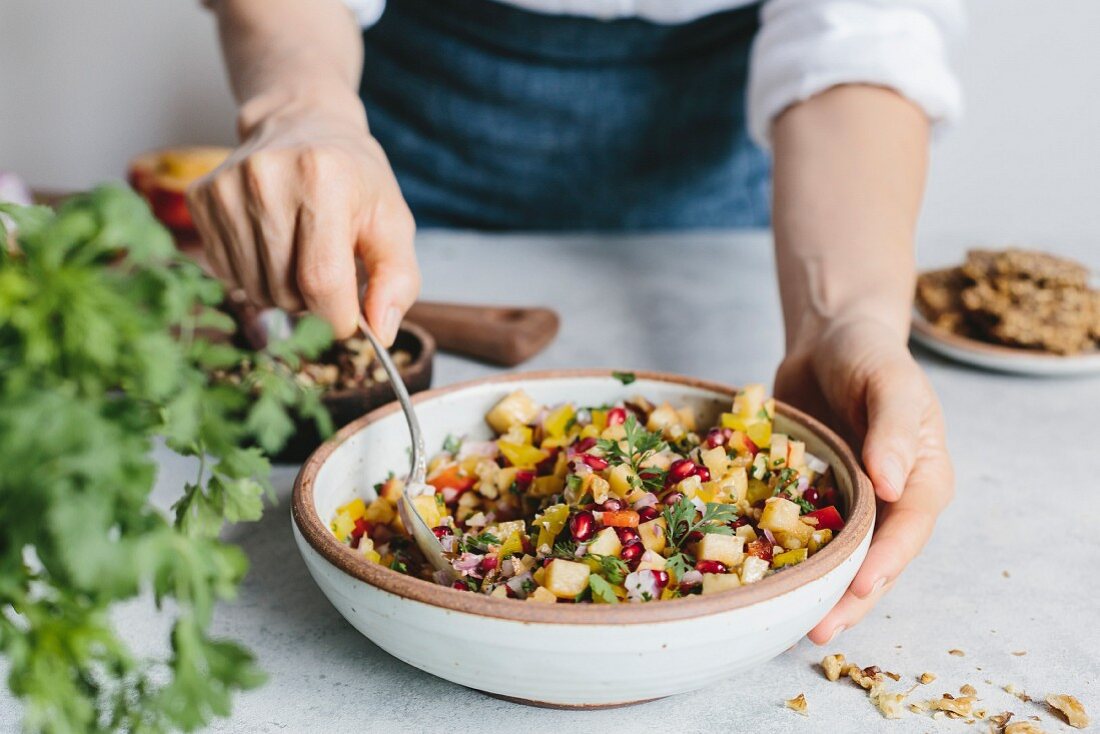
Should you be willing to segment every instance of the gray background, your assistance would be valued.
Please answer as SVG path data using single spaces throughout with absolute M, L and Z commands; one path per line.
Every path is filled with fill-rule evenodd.
M 1100 169 L 1100 61 L 1095 50 L 1095 30 L 1100 27 L 1100 4 L 1092 0 L 969 0 L 971 32 L 957 50 L 957 67 L 966 88 L 968 114 L 962 123 L 942 136 L 936 147 L 920 237 L 924 262 L 949 260 L 955 250 L 976 243 L 1029 242 L 1057 250 L 1080 252 L 1100 227 L 1097 174 Z M 2 0 L 0 12 L 0 168 L 20 171 L 36 186 L 73 187 L 120 175 L 129 156 L 144 149 L 172 143 L 232 143 L 234 111 L 221 68 L 212 20 L 196 0 Z

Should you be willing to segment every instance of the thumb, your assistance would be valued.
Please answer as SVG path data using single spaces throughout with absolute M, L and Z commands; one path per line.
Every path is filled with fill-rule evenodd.
M 360 232 L 358 247 L 360 257 L 367 272 L 367 287 L 364 303 L 364 313 L 370 326 L 385 345 L 392 345 L 403 317 L 419 295 L 421 279 L 414 248 L 415 225 L 412 216 L 404 202 L 399 198 L 397 204 L 387 208 L 380 205 L 366 227 Z
M 863 460 L 878 496 L 883 500 L 893 502 L 901 497 L 913 468 L 918 451 L 921 424 L 928 392 L 923 387 L 923 378 L 915 364 L 898 363 L 879 370 L 870 380 L 867 387 L 866 402 L 868 427 L 863 448 Z

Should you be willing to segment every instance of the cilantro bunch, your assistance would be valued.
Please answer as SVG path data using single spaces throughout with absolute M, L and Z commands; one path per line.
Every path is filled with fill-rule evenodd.
M 17 229 L 12 236 L 0 220 L 0 650 L 9 666 L 8 686 L 24 703 L 24 726 L 28 731 L 63 732 L 193 730 L 230 711 L 232 693 L 263 681 L 250 653 L 236 643 L 211 637 L 208 632 L 215 601 L 232 598 L 248 564 L 240 549 L 217 539 L 223 523 L 258 519 L 270 469 L 263 451 L 276 451 L 293 431 L 292 412 L 312 417 L 328 428 L 318 395 L 299 386 L 293 379 L 300 355 L 316 356 L 331 339 L 325 324 L 304 319 L 292 337 L 260 354 L 246 353 L 211 335 L 232 330 L 232 321 L 212 307 L 221 302 L 222 288 L 179 254 L 139 197 L 122 187 L 103 187 L 68 201 L 58 210 L 0 204 Z M 173 615 L 168 659 L 141 659 L 132 654 L 109 620 L 112 606 L 150 590 L 163 613 Z M 149 504 L 157 468 L 149 454 L 158 435 L 177 453 L 200 458 L 197 476 L 183 487 L 171 518 Z M 253 369 L 239 385 L 210 376 L 248 360 Z

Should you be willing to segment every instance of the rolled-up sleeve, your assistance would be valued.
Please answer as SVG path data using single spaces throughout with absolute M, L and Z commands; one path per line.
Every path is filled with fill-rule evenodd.
M 961 89 L 948 61 L 949 42 L 963 33 L 965 22 L 961 0 L 768 0 L 762 10 L 762 26 L 754 43 L 750 71 L 748 112 L 750 131 L 755 141 L 768 147 L 772 120 L 789 106 L 839 84 L 864 83 L 891 88 L 917 104 L 937 126 L 958 118 L 962 110 Z
M 365 28 L 374 25 L 381 16 L 385 8 L 385 0 L 342 0 L 355 16 L 361 26 Z

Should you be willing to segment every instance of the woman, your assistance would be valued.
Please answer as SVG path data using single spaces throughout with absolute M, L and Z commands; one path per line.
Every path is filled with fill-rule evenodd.
M 414 217 L 423 224 L 495 229 L 631 229 L 750 226 L 768 222 L 769 163 L 754 141 L 772 148 L 774 169 L 772 214 L 786 330 L 786 355 L 776 376 L 776 395 L 850 429 L 881 501 L 880 521 L 867 559 L 843 599 L 809 635 L 822 644 L 861 619 L 921 549 L 954 489 L 938 401 L 906 347 L 914 277 L 913 234 L 922 191 L 930 125 L 958 114 L 959 94 L 944 59 L 944 36 L 962 23 L 955 0 L 771 0 L 761 6 L 737 0 L 399 0 L 358 0 L 212 0 L 239 112 L 240 146 L 225 164 L 193 189 L 190 201 L 215 269 L 258 302 L 319 313 L 344 337 L 353 331 L 358 309 L 355 258 L 368 270 L 367 319 L 389 341 L 420 287 L 413 245 Z

